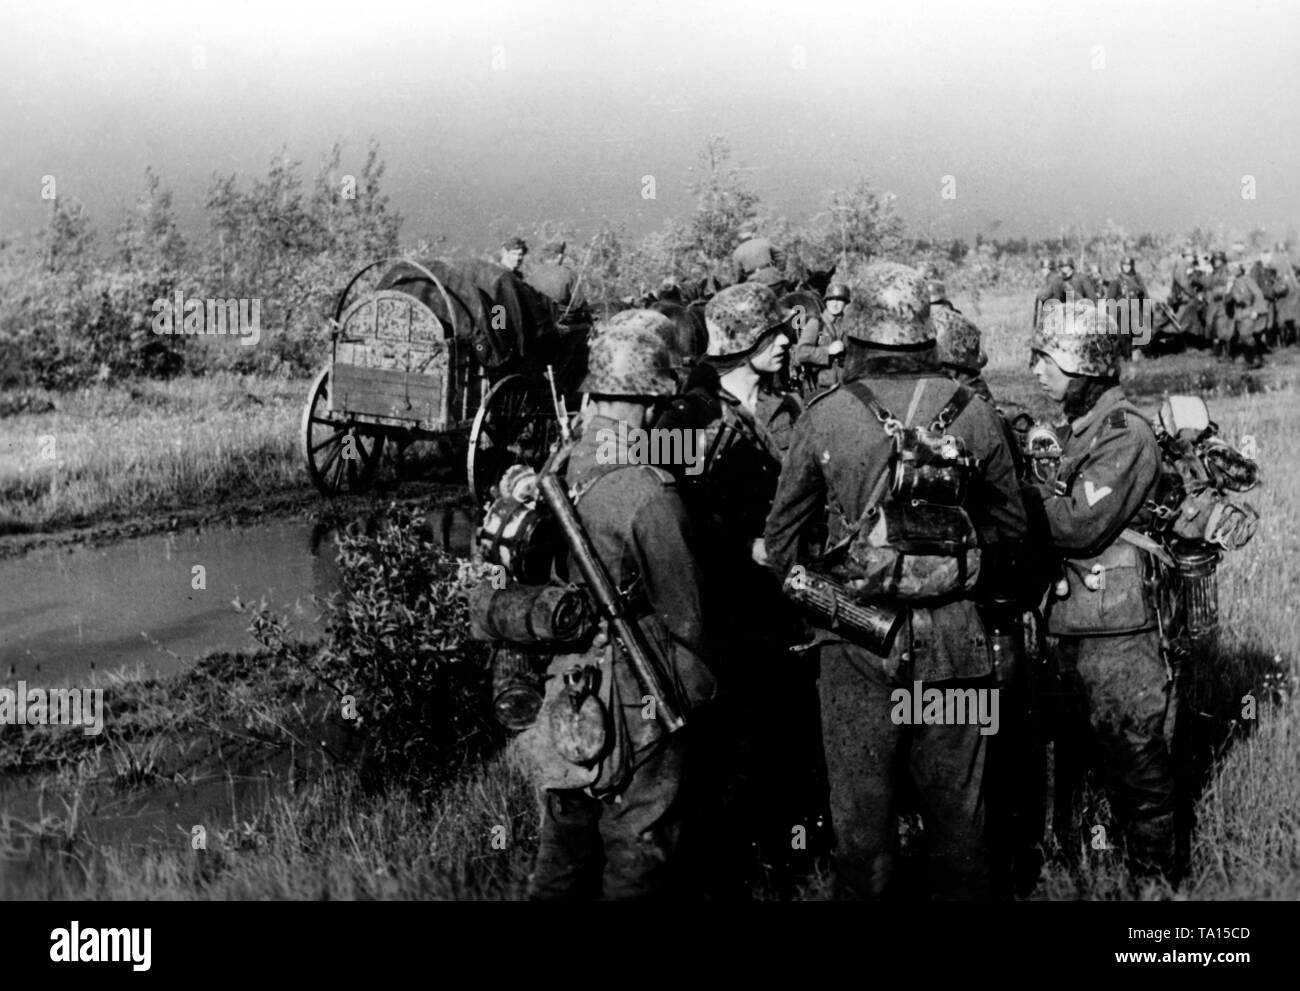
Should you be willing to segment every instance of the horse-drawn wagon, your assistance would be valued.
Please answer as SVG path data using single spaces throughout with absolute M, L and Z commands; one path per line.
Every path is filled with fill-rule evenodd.
M 391 261 L 376 262 L 357 273 L 339 296 L 331 323 L 331 358 L 313 382 L 302 417 L 301 443 L 310 478 L 327 495 L 364 490 L 374 480 L 387 442 L 402 448 L 417 440 L 439 441 L 445 451 L 465 447 L 469 488 L 481 502 L 507 467 L 518 462 L 540 467 L 560 430 L 546 369 L 554 365 L 557 393 L 572 395 L 585 365 L 585 327 L 560 328 L 554 306 L 500 266 L 478 261 Z M 355 292 L 362 278 L 387 265 L 369 292 Z

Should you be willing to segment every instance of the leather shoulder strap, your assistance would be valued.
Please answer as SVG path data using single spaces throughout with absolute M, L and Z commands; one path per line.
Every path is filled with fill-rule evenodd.
M 933 422 L 933 429 L 939 432 L 944 432 L 961 414 L 975 395 L 974 391 L 958 383 L 955 392 L 938 414 Z

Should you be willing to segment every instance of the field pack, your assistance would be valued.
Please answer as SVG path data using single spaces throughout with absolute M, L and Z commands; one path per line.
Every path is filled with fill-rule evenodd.
M 1260 515 L 1248 502 L 1235 500 L 1229 494 L 1249 491 L 1259 484 L 1258 464 L 1222 439 L 1203 399 L 1195 396 L 1172 396 L 1165 400 L 1153 425 L 1161 451 L 1161 473 L 1155 496 L 1147 506 L 1154 518 L 1148 533 L 1164 553 L 1154 553 L 1160 569 L 1161 609 L 1167 635 L 1184 633 L 1193 641 L 1213 635 L 1218 625 L 1218 592 L 1216 570 L 1223 552 L 1241 549 L 1255 536 Z
M 961 439 L 946 432 L 974 396 L 969 390 L 959 386 L 929 426 L 910 426 L 882 407 L 864 382 L 854 380 L 842 387 L 863 402 L 881 424 L 891 451 L 841 559 L 832 559 L 830 575 L 864 601 L 881 598 L 904 602 L 925 602 L 972 590 L 980 574 L 980 551 L 977 531 L 962 505 L 975 464 Z M 917 397 L 924 385 L 918 382 Z

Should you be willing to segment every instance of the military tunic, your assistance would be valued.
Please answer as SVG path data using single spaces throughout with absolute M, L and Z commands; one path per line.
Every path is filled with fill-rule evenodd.
M 934 608 L 912 608 L 889 657 L 882 657 L 828 629 L 819 628 L 822 731 L 836 844 L 836 893 L 843 897 L 880 897 L 889 891 L 897 852 L 897 768 L 904 766 L 915 784 L 925 824 L 931 887 L 946 897 L 987 897 L 992 889 L 981 790 L 987 747 L 977 725 L 896 725 L 891 716 L 893 690 L 921 680 L 928 687 L 990 688 L 992 665 L 983 628 L 973 600 L 960 598 Z M 819 517 L 830 508 L 828 546 L 851 532 L 890 453 L 880 424 L 843 384 L 813 400 L 796 426 L 765 532 L 770 563 L 783 578 L 794 564 L 810 564 L 821 550 L 810 541 Z M 1025 514 L 1005 436 L 990 405 L 971 399 L 950 427 L 981 465 L 969 489 L 966 506 L 976 528 L 998 539 L 1019 540 L 1025 535 Z M 902 419 L 916 399 L 915 423 L 929 423 L 960 387 L 944 376 L 933 350 L 902 356 L 867 348 L 850 339 L 844 382 L 861 377 L 884 407 Z
M 1069 594 L 1051 597 L 1047 617 L 1064 694 L 1059 707 L 1058 778 L 1066 787 L 1058 792 L 1058 835 L 1068 829 L 1071 798 L 1080 785 L 1089 741 L 1099 750 L 1101 776 L 1114 814 L 1127 835 L 1129 857 L 1139 870 L 1170 870 L 1173 865 L 1174 770 L 1170 750 L 1176 706 L 1174 690 L 1161 654 L 1154 603 L 1146 583 L 1151 566 L 1139 549 L 1120 535 L 1128 528 L 1141 529 L 1158 479 L 1160 456 L 1153 429 L 1114 386 L 1102 394 L 1091 409 L 1073 422 L 1062 443 L 1063 453 L 1055 484 L 1043 487 L 1043 505 L 1054 545 L 1063 560 Z
M 546 790 L 537 864 L 530 882 L 530 896 L 541 900 L 590 897 L 639 898 L 664 894 L 681 884 L 682 782 L 691 724 L 669 736 L 660 720 L 645 717 L 643 688 L 621 653 L 613 662 L 614 697 L 611 732 L 624 741 L 624 766 L 604 770 L 593 788 Z M 690 526 L 670 474 L 649 465 L 628 465 L 630 452 L 623 448 L 612 459 L 600 445 L 619 434 L 617 421 L 594 416 L 573 448 L 564 477 L 569 488 L 577 491 L 577 514 L 616 587 L 627 589 L 638 581 L 642 590 L 638 618 L 676 688 L 679 705 L 688 714 L 716 695 L 716 682 L 706 662 L 700 576 L 690 549 Z
M 749 844 L 758 845 L 767 863 L 779 869 L 790 856 L 791 826 L 802 822 L 808 830 L 825 795 L 816 795 L 820 758 L 812 671 L 797 664 L 788 647 L 804 638 L 801 620 L 773 574 L 753 558 L 754 542 L 760 540 L 800 405 L 796 398 L 761 386 L 753 414 L 722 385 L 707 362 L 694 373 L 688 388 L 656 422 L 656 428 L 699 431 L 702 460 L 687 473 L 684 465 L 675 468 L 695 533 L 704 582 L 705 627 L 724 695 L 704 726 L 710 753 L 703 755 L 712 785 L 700 804 L 712 827 L 710 852 L 702 869 L 715 893 L 745 895 L 756 878 Z
M 1200 297 L 1200 287 L 1193 270 L 1188 267 L 1180 256 L 1175 260 L 1171 278 L 1172 282 L 1167 302 L 1171 309 L 1184 337 L 1197 341 L 1204 341 L 1208 335 L 1204 317 L 1204 304 Z
M 526 280 L 528 284 L 551 299 L 561 308 L 569 307 L 573 301 L 573 293 L 577 283 L 577 275 L 573 269 L 565 265 L 548 262 L 537 265 L 529 273 Z
M 1297 325 L 1300 325 L 1300 282 L 1297 278 L 1294 268 L 1287 254 L 1279 251 L 1274 253 L 1274 269 L 1276 274 L 1274 283 L 1276 322 L 1283 331 L 1283 343 L 1294 343 Z
M 745 240 L 732 252 L 733 282 L 738 283 L 753 280 L 771 286 L 779 285 L 784 279 L 785 255 L 766 237 L 753 237 Z
M 1040 317 L 1043 304 L 1051 300 L 1066 303 L 1068 294 L 1073 294 L 1073 300 L 1092 299 L 1098 298 L 1100 291 L 1085 274 L 1076 272 L 1068 278 L 1058 273 L 1053 273 L 1045 286 L 1037 295 L 1035 303 L 1035 324 Z
M 793 359 L 813 381 L 813 389 L 817 391 L 829 388 L 839 383 L 842 376 L 843 352 L 833 356 L 827 350 L 832 343 L 844 341 L 845 322 L 842 317 L 833 319 L 828 312 L 823 314 L 815 321 L 808 321 L 801 332 L 799 340 L 793 350 Z

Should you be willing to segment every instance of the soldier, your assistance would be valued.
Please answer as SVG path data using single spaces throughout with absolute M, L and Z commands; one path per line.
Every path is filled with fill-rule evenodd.
M 794 360 L 803 371 L 804 381 L 811 383 L 806 395 L 833 386 L 839 382 L 843 364 L 844 345 L 842 315 L 851 298 L 849 287 L 843 283 L 833 283 L 828 286 L 825 298 L 825 310 L 814 320 L 805 313 L 798 343 L 794 349 Z
M 1106 281 L 1100 266 L 1096 263 L 1091 263 L 1088 268 L 1087 277 L 1098 293 L 1102 292 L 1106 285 Z
M 515 275 L 519 276 L 523 261 L 528 251 L 527 243 L 521 238 L 516 236 L 508 239 L 501 245 L 499 261 L 502 266 L 508 269 Z
M 1148 298 L 1144 282 L 1136 270 L 1136 259 L 1130 256 L 1122 260 L 1118 276 L 1110 282 L 1105 291 L 1105 300 L 1123 301 L 1127 304 L 1126 317 L 1120 316 L 1121 324 L 1121 357 L 1127 360 L 1141 357 L 1141 351 L 1134 351 L 1134 338 L 1141 315 L 1141 302 Z
M 535 289 L 550 298 L 564 312 L 580 306 L 581 302 L 574 299 L 574 292 L 577 286 L 577 276 L 573 269 L 565 264 L 566 242 L 557 239 L 549 242 L 544 246 L 542 254 L 544 261 L 536 266 L 530 271 L 527 281 Z
M 798 824 L 812 834 L 820 797 L 815 792 L 818 758 L 815 694 L 810 673 L 801 672 L 787 649 L 802 639 L 802 623 L 764 562 L 763 528 L 800 404 L 793 395 L 781 393 L 775 385 L 793 335 L 775 296 L 764 286 L 751 282 L 723 290 L 705 306 L 710 351 L 658 424 L 661 428 L 698 432 L 697 450 L 704 461 L 677 471 L 695 532 L 705 586 L 706 626 L 725 697 L 712 714 L 717 736 L 711 747 L 722 766 L 715 769 L 713 798 L 723 806 L 712 814 L 722 834 L 712 861 L 734 893 L 745 895 L 755 879 L 746 847 L 753 843 L 767 862 L 789 859 L 791 831 Z
M 1207 318 L 1214 338 L 1215 353 L 1222 360 L 1231 361 L 1238 350 L 1245 352 L 1246 366 L 1257 368 L 1263 365 L 1262 349 L 1258 337 L 1262 330 L 1261 318 L 1267 316 L 1267 304 L 1258 285 L 1246 275 L 1244 262 L 1229 264 L 1225 252 L 1217 251 L 1212 256 L 1213 272 L 1202 278 L 1201 285 L 1208 298 Z
M 1048 633 L 1055 639 L 1055 657 L 1067 704 L 1057 747 L 1057 777 L 1070 797 L 1080 784 L 1084 740 L 1091 744 L 1114 817 L 1126 834 L 1129 861 L 1137 872 L 1174 871 L 1174 772 L 1170 751 L 1175 709 L 1172 675 L 1162 658 L 1153 594 L 1144 576 L 1151 574 L 1137 532 L 1150 517 L 1145 507 L 1157 487 L 1160 457 L 1154 431 L 1126 398 L 1119 384 L 1120 362 L 1116 327 L 1101 308 L 1081 301 L 1072 307 L 1051 307 L 1031 341 L 1033 368 L 1042 388 L 1070 420 L 1056 478 L 1042 487 L 1043 505 L 1051 537 L 1067 575 L 1054 588 L 1047 614 Z M 1057 819 L 1058 834 L 1069 825 L 1066 814 Z
M 1274 246 L 1273 265 L 1276 274 L 1274 286 L 1275 298 L 1275 321 L 1279 329 L 1279 341 L 1284 346 L 1297 343 L 1300 320 L 1300 281 L 1290 260 L 1285 242 L 1279 242 Z
M 1271 251 L 1264 251 L 1255 259 L 1248 271 L 1249 277 L 1259 286 L 1262 295 L 1267 304 L 1267 312 L 1263 320 L 1264 330 L 1261 339 L 1265 353 L 1273 350 L 1279 345 L 1278 330 L 1275 320 L 1275 301 L 1278 297 L 1276 284 L 1277 278 Z
M 1230 358 L 1229 347 L 1233 330 L 1231 318 L 1227 310 L 1226 294 L 1233 275 L 1228 267 L 1226 252 L 1215 251 L 1209 255 L 1208 266 L 1204 263 L 1199 266 L 1195 283 L 1206 302 L 1205 316 L 1208 334 L 1213 346 L 1214 354 L 1222 360 Z
M 628 431 L 651 427 L 664 401 L 676 392 L 675 359 L 661 341 L 663 316 L 644 310 L 622 313 L 595 328 L 588 374 L 581 387 L 589 396 L 586 423 L 568 458 L 563 474 L 593 547 L 619 589 L 640 588 L 638 621 L 658 652 L 668 680 L 678 686 L 679 703 L 688 714 L 715 695 L 715 680 L 705 663 L 700 577 L 692 554 L 689 522 L 670 473 L 639 462 L 641 445 L 625 445 L 611 458 L 606 448 L 624 424 Z M 544 792 L 539 851 L 529 887 L 530 898 L 542 900 L 585 898 L 630 899 L 660 896 L 678 891 L 681 881 L 682 788 L 691 726 L 668 734 L 661 720 L 646 717 L 642 688 L 621 652 L 600 662 L 609 687 L 610 734 L 623 761 L 605 760 L 596 779 L 581 787 L 549 788 Z M 551 679 L 563 674 L 553 663 Z
M 1000 587 L 986 580 L 982 588 L 986 625 L 1006 634 L 1013 655 L 997 673 L 1003 700 L 999 732 L 990 739 L 986 779 L 990 842 L 1001 891 L 1011 883 L 1018 894 L 1027 895 L 1035 886 L 1044 858 L 1041 847 L 1046 803 L 1046 728 L 1039 700 L 1039 666 L 1022 657 L 1025 631 L 1024 613 L 1038 608 L 1047 586 L 1050 563 L 1040 551 L 1048 539 L 1040 498 L 1031 483 L 1019 443 L 1003 409 L 998 406 L 980 371 L 988 362 L 978 327 L 958 311 L 941 307 L 930 310 L 936 336 L 936 356 L 946 372 L 994 410 L 1013 460 L 1029 526 L 1030 539 L 1017 543 L 998 541 L 994 530 L 983 534 L 988 544 L 998 546 L 1004 557 L 981 562 L 982 573 L 1013 580 Z
M 1086 275 L 1076 274 L 1073 258 L 1064 255 L 1059 261 L 1057 272 L 1036 297 L 1034 318 L 1036 326 L 1041 317 L 1042 305 L 1050 299 L 1065 303 L 1072 293 L 1072 299 L 1095 299 L 1098 295 L 1098 290 Z
M 1186 244 L 1172 264 L 1171 287 L 1166 301 L 1172 312 L 1176 331 L 1180 334 L 1184 344 L 1191 343 L 1198 347 L 1204 347 L 1206 333 L 1203 315 L 1203 303 L 1199 296 L 1199 291 L 1194 282 L 1196 258 L 1193 248 Z
M 923 818 L 932 892 L 942 897 L 987 898 L 992 890 L 981 790 L 987 749 L 976 725 L 899 725 L 891 717 L 891 698 L 896 688 L 912 689 L 916 680 L 938 688 L 978 689 L 991 687 L 992 662 L 974 600 L 960 595 L 933 607 L 908 610 L 889 657 L 879 656 L 837 631 L 818 627 L 822 729 L 835 843 L 835 890 L 840 898 L 880 897 L 891 892 L 898 847 L 896 815 L 905 777 L 911 780 Z M 913 268 L 882 262 L 868 265 L 854 291 L 843 382 L 812 401 L 796 425 L 766 529 L 767 553 L 777 573 L 786 577 L 793 566 L 814 561 L 819 520 L 829 509 L 828 546 L 852 534 L 869 495 L 889 463 L 892 443 L 863 401 L 857 382 L 867 385 L 883 407 L 918 424 L 931 422 L 953 397 L 966 403 L 946 431 L 961 438 L 978 465 L 964 504 L 978 530 L 1014 541 L 1025 536 L 1025 516 L 1006 439 L 991 408 L 945 377 L 937 361 L 925 281 Z
M 739 246 L 732 253 L 733 284 L 740 284 L 747 281 L 755 281 L 767 286 L 779 296 L 787 291 L 784 274 L 785 256 L 768 238 L 757 236 L 757 228 L 751 223 L 745 223 L 738 233 Z
M 1244 261 L 1237 261 L 1232 266 L 1232 277 L 1225 294 L 1226 311 L 1230 321 L 1231 332 L 1228 338 L 1230 349 L 1235 342 L 1243 351 L 1247 368 L 1262 368 L 1264 349 L 1263 335 L 1266 330 L 1269 310 L 1268 304 L 1260 287 L 1248 274 Z

